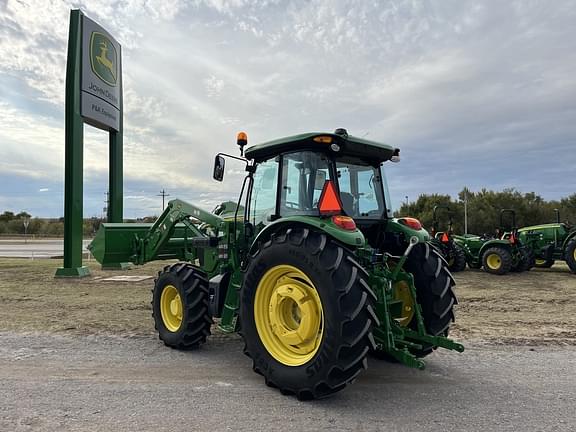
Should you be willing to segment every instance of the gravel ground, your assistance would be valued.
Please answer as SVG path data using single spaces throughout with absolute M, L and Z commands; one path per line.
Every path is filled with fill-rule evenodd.
M 2 332 L 0 336 L 0 430 L 5 431 L 226 431 L 316 431 L 320 430 L 347 431 L 573 431 L 576 421 L 574 406 L 576 383 L 576 347 L 557 347 L 535 348 L 510 346 L 506 348 L 470 343 L 466 353 L 438 352 L 429 357 L 427 370 L 419 371 L 371 358 L 368 370 L 353 385 L 329 399 L 311 402 L 300 402 L 265 386 L 262 378 L 251 371 L 249 360 L 241 354 L 241 342 L 238 338 L 216 339 L 197 352 L 180 352 L 168 349 L 151 337 L 124 338 L 104 336 L 72 336 Z
M 54 271 L 62 263 L 56 260 L 0 259 L 0 431 L 207 431 L 236 430 L 265 431 L 307 430 L 378 431 L 576 431 L 576 373 L 576 278 L 563 266 L 500 277 L 471 270 L 456 274 L 458 300 L 457 321 L 450 334 L 467 347 L 463 354 L 441 350 L 426 358 L 427 368 L 424 372 L 370 358 L 369 368 L 352 386 L 324 401 L 300 402 L 265 386 L 262 378 L 252 372 L 250 360 L 242 355 L 242 344 L 238 336 L 221 334 L 217 329 L 204 348 L 194 352 L 178 352 L 167 348 L 156 339 L 150 314 L 151 278 L 136 282 L 107 280 L 112 276 L 153 276 L 165 263 L 155 262 L 128 272 L 102 272 L 94 262 L 89 263 L 93 276 L 79 280 L 53 279 Z

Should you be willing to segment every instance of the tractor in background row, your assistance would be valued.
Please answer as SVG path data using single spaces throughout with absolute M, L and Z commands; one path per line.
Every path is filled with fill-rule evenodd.
M 556 218 L 556 223 L 551 223 L 533 226 L 525 227 L 518 230 L 520 240 L 529 247 L 534 254 L 535 258 L 535 266 L 541 268 L 548 268 L 552 266 L 556 260 L 564 260 L 572 273 L 576 273 L 576 226 L 566 223 L 561 222 L 559 210 L 555 208 Z
M 533 257 L 531 256 L 530 249 L 525 247 L 519 239 L 516 224 L 515 211 L 510 209 L 503 209 L 500 213 L 500 226 L 496 231 L 496 237 L 469 235 L 454 235 L 454 241 L 461 246 L 464 251 L 469 267 L 477 269 L 482 268 L 489 273 L 497 275 L 503 275 L 511 271 L 519 272 L 529 270 L 533 264 Z M 506 227 L 504 221 L 505 215 L 510 215 L 510 223 Z
M 459 272 L 465 270 L 466 266 L 466 257 L 464 251 L 461 246 L 454 241 L 453 236 L 453 216 L 450 207 L 446 205 L 436 205 L 433 209 L 433 225 L 431 231 L 432 238 L 430 242 L 443 256 L 447 262 L 450 272 Z M 439 231 L 439 227 L 438 210 L 445 210 L 448 217 L 448 223 L 445 231 Z
M 211 213 L 180 200 L 172 200 L 155 224 L 103 224 L 89 249 L 100 263 L 129 262 L 140 264 L 155 260 L 178 258 L 180 262 L 165 266 L 156 277 L 152 298 L 153 319 L 160 338 L 169 347 L 180 349 L 195 348 L 206 342 L 214 318 L 219 318 L 219 329 L 224 332 L 240 332 L 245 344 L 244 353 L 252 359 L 254 371 L 263 376 L 267 385 L 303 400 L 324 397 L 347 387 L 366 368 L 369 353 L 381 354 L 411 367 L 424 368 L 423 358 L 439 347 L 462 352 L 465 348 L 447 337 L 449 328 L 454 319 L 454 281 L 442 257 L 428 242 L 430 238 L 417 219 L 393 218 L 383 163 L 399 160 L 399 150 L 388 145 L 351 136 L 343 128 L 331 133 L 308 133 L 275 140 L 243 149 L 247 141 L 245 134 L 239 134 L 240 157 L 222 154 L 216 155 L 213 177 L 222 182 L 225 170 L 225 156 L 244 163 L 246 173 L 237 204 Z

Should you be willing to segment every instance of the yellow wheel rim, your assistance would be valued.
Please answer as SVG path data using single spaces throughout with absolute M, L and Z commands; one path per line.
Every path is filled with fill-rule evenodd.
M 493 270 L 497 270 L 501 268 L 502 262 L 500 256 L 497 254 L 490 254 L 487 258 L 486 262 L 487 262 L 488 267 Z
M 411 321 L 414 315 L 414 301 L 408 283 L 405 281 L 398 281 L 393 285 L 394 295 L 394 300 L 398 300 L 402 302 L 402 312 L 400 317 L 395 320 L 402 326 L 407 326 Z
M 536 265 L 544 265 L 546 262 L 546 260 L 542 259 L 536 259 L 535 262 Z
M 162 319 L 165 326 L 169 331 L 174 332 L 178 331 L 182 323 L 183 307 L 182 301 L 178 291 L 173 285 L 168 285 L 164 287 L 161 295 L 160 304 L 160 310 Z
M 288 265 L 278 265 L 268 270 L 261 279 L 257 287 L 254 303 L 254 316 L 257 331 L 261 341 L 270 355 L 279 362 L 288 366 L 299 366 L 304 364 L 314 357 L 320 347 L 324 326 L 322 303 L 314 285 L 305 273 L 295 267 Z

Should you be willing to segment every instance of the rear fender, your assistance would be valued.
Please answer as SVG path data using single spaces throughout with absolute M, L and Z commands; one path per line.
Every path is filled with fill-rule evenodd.
M 288 216 L 277 220 L 269 224 L 258 233 L 251 245 L 250 252 L 252 254 L 256 252 L 259 244 L 268 241 L 273 234 L 290 227 L 305 227 L 323 232 L 343 244 L 353 248 L 363 247 L 366 242 L 365 237 L 359 229 L 351 230 L 345 230 L 335 225 L 330 219 L 317 217 L 303 216 Z

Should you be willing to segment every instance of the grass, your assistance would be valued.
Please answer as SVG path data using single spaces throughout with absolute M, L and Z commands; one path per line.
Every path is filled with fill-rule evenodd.
M 91 271 L 91 276 L 80 279 L 54 279 L 55 270 L 62 265 L 62 260 L 0 259 L 0 330 L 31 331 L 70 332 L 84 334 L 104 332 L 125 335 L 141 335 L 150 334 L 154 331 L 150 305 L 150 291 L 153 285 L 153 278 L 140 282 L 109 282 L 102 279 L 116 275 L 146 275 L 153 276 L 167 263 L 163 262 L 155 262 L 127 271 L 102 271 L 99 265 L 93 261 L 87 264 Z
M 143 275 L 154 276 L 168 262 L 158 261 L 127 271 L 102 271 L 95 261 L 87 262 L 92 275 L 82 279 L 54 279 L 55 270 L 63 264 L 58 260 L 0 259 L 0 330 L 64 332 L 78 334 L 112 334 L 124 336 L 142 336 L 155 334 L 150 304 L 153 279 L 137 282 L 109 282 L 102 279 L 117 275 Z M 567 344 L 576 345 L 576 275 L 571 275 L 564 264 L 550 268 L 503 276 L 493 276 L 480 271 L 466 271 L 455 275 L 457 283 L 456 292 L 460 302 L 456 309 L 457 320 L 451 329 L 451 336 L 460 340 L 481 340 L 492 343 Z

